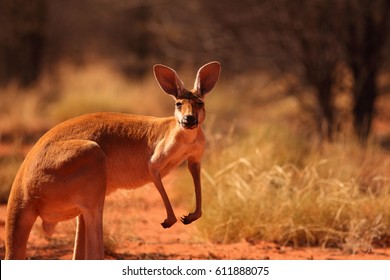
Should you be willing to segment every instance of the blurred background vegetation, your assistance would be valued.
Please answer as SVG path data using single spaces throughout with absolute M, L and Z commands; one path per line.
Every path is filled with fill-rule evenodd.
M 176 68 L 193 68 L 213 59 L 222 61 L 225 77 L 241 75 L 265 73 L 276 80 L 284 78 L 287 85 L 285 93 L 296 96 L 304 110 L 311 113 L 318 134 L 324 138 L 331 139 L 342 129 L 345 116 L 337 103 L 338 97 L 344 94 L 350 98 L 350 110 L 355 134 L 364 142 L 369 137 L 377 108 L 376 103 L 378 97 L 389 92 L 388 74 L 390 57 L 389 36 L 389 1 L 381 0 L 346 0 L 284 1 L 253 0 L 214 2 L 199 0 L 189 2 L 160 0 L 82 0 L 58 1 L 36 0 L 27 2 L 19 0 L 0 0 L 1 27 L 0 32 L 0 85 L 4 87 L 12 83 L 25 87 L 33 86 L 44 74 L 53 75 L 63 61 L 76 65 L 84 65 L 92 60 L 100 59 L 110 63 L 122 74 L 131 77 L 143 77 L 150 74 L 151 66 L 157 62 L 163 62 Z
M 390 1 L 384 0 L 236 0 L 215 1 L 199 0 L 189 1 L 167 0 L 0 0 L 0 185 L 2 201 L 6 201 L 14 175 L 30 146 L 53 125 L 68 118 L 93 111 L 114 111 L 165 116 L 173 111 L 170 99 L 163 95 L 153 80 L 151 69 L 154 64 L 163 63 L 178 70 L 187 86 L 200 66 L 213 59 L 222 63 L 222 78 L 207 102 L 208 116 L 206 129 L 211 138 L 203 175 L 209 190 L 204 194 L 214 208 L 204 212 L 209 225 L 200 230 L 210 238 L 220 241 L 231 241 L 240 238 L 266 238 L 291 244 L 341 244 L 362 236 L 364 245 L 390 237 L 389 221 L 390 69 Z M 248 218 L 251 229 L 243 237 L 238 233 L 230 234 L 230 229 L 241 228 L 246 216 L 234 216 L 244 208 L 254 212 L 253 221 Z M 271 229 L 255 220 L 258 216 L 269 217 L 266 224 L 275 226 Z M 272 205 L 286 205 L 277 215 L 272 215 Z M 314 214 L 303 221 L 298 219 L 306 211 Z M 262 201 L 273 202 L 268 209 L 260 208 Z M 359 212 L 366 199 L 371 201 L 363 212 Z M 214 215 L 212 222 L 206 213 L 218 213 L 223 216 Z M 305 190 L 308 199 L 299 204 Z M 320 225 L 316 224 L 317 217 L 324 217 Z M 293 209 L 298 203 L 303 209 Z M 342 214 L 355 211 L 356 215 Z M 331 200 L 325 202 L 328 192 Z M 315 204 L 320 198 L 322 205 Z

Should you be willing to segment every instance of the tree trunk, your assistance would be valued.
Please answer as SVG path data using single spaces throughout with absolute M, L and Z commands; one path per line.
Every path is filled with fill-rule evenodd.
M 373 118 L 375 110 L 375 101 L 378 94 L 377 86 L 376 81 L 377 71 L 371 71 L 365 79 L 358 74 L 355 78 L 355 82 L 354 97 L 355 95 L 353 112 L 355 133 L 362 144 L 366 143 L 371 130 Z
M 383 63 L 383 52 L 388 37 L 390 1 L 367 1 L 369 0 L 358 3 L 353 1 L 346 1 L 345 13 L 357 14 L 355 17 L 346 17 L 347 21 L 347 34 L 345 42 L 346 56 L 347 63 L 351 70 L 354 80 L 353 96 L 354 100 L 353 110 L 354 126 L 355 133 L 362 144 L 365 144 L 370 134 L 375 110 L 375 101 L 378 95 L 378 91 L 377 78 L 381 67 Z
M 45 32 L 47 12 L 47 4 L 46 0 L 37 0 L 28 2 L 20 0 L 0 0 L 0 18 L 2 22 L 0 29 L 0 85 L 6 85 L 14 80 L 23 86 L 29 86 L 35 82 L 40 74 L 41 70 L 45 40 Z

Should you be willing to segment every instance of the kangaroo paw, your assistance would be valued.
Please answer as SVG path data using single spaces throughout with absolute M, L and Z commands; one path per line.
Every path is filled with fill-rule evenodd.
M 161 223 L 162 227 L 165 228 L 169 228 L 174 224 L 176 223 L 177 219 L 175 218 L 176 219 L 172 220 L 165 219 L 163 223 Z
M 200 218 L 201 214 L 200 215 L 196 213 L 191 213 L 187 215 L 186 215 L 181 218 L 181 222 L 186 225 L 191 223 L 196 220 Z

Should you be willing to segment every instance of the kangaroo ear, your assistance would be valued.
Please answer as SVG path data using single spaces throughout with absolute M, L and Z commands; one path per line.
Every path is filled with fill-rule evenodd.
M 155 77 L 162 90 L 166 92 L 168 94 L 173 95 L 176 99 L 182 93 L 184 86 L 183 82 L 181 81 L 176 72 L 172 69 L 164 65 L 158 64 L 153 66 Z
M 202 97 L 212 90 L 216 83 L 219 77 L 221 69 L 220 63 L 216 61 L 215 61 L 208 63 L 201 67 L 198 71 L 195 82 L 194 87 L 196 90 Z

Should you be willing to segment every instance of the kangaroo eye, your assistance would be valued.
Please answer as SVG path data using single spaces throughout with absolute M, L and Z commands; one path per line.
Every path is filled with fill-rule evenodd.
M 199 107 L 203 107 L 204 105 L 204 103 L 202 102 L 198 102 L 196 105 Z
M 176 102 L 176 104 L 175 105 L 177 109 L 180 109 L 182 106 L 182 102 Z

